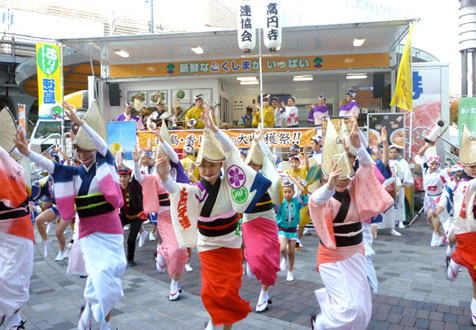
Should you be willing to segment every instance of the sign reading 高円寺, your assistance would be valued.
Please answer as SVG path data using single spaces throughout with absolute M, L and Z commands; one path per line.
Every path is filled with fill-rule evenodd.
M 146 63 L 113 65 L 110 66 L 110 78 L 116 78 L 154 76 L 175 76 L 198 75 L 237 73 L 250 73 L 259 71 L 259 60 L 255 58 L 242 58 L 238 59 L 210 60 L 183 62 Z M 285 71 L 302 71 L 357 68 L 389 67 L 389 53 L 375 53 L 373 54 L 324 55 L 319 56 L 272 57 L 268 58 L 263 58 L 262 63 L 264 72 Z
M 62 110 L 61 67 L 61 59 L 59 46 L 50 44 L 41 43 L 37 43 L 36 46 L 37 71 L 38 83 L 38 95 L 39 119 L 58 119 L 62 117 Z
M 264 129 L 264 141 L 271 147 L 289 147 L 293 144 L 298 144 L 302 147 L 310 143 L 311 139 L 315 134 L 315 128 L 271 129 Z M 182 149 L 186 144 L 195 148 L 199 147 L 203 130 L 170 130 L 169 134 L 172 147 L 176 149 Z M 231 129 L 227 130 L 223 130 L 230 138 L 237 148 L 250 148 L 254 137 L 255 129 Z M 149 139 L 153 141 L 153 147 L 157 147 L 156 132 L 144 131 L 137 132 L 140 149 L 147 148 Z

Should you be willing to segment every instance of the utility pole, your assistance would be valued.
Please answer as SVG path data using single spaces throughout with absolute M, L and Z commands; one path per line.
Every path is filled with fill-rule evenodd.
M 149 31 L 150 33 L 154 33 L 154 0 L 146 0 L 146 3 L 150 1 L 150 16 L 149 27 Z

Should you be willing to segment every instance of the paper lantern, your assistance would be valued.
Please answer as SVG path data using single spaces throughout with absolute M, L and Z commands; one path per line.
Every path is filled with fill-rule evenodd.
M 266 16 L 266 20 L 265 25 L 263 31 L 263 37 L 265 46 L 272 51 L 278 51 L 281 47 L 282 35 L 282 31 L 281 27 L 282 23 L 281 18 L 281 9 L 279 1 L 266 1 L 265 4 Z
M 252 6 L 252 0 L 242 0 L 239 2 L 237 27 L 238 37 L 238 44 L 240 49 L 245 51 L 245 53 L 249 53 L 253 49 L 255 48 L 256 42 L 256 29 L 254 21 L 254 9 Z

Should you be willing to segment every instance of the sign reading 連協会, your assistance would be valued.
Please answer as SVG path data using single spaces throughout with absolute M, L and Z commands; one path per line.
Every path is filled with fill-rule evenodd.
M 38 43 L 36 45 L 37 75 L 38 79 L 38 106 L 39 110 L 38 114 L 40 119 L 61 119 L 63 112 L 61 103 L 62 101 L 61 74 L 61 55 L 59 46 L 50 44 Z
M 254 24 L 254 8 L 251 0 L 241 0 L 239 6 L 239 11 L 237 26 L 238 38 L 238 42 L 239 48 L 246 52 L 250 52 L 251 50 L 255 48 L 256 42 L 256 28 Z

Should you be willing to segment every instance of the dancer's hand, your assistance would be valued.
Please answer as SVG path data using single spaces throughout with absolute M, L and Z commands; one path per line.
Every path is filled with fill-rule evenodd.
M 26 156 L 28 156 L 30 155 L 30 151 L 28 145 L 28 144 L 24 136 L 24 132 L 22 130 L 18 129 L 17 130 L 15 136 L 13 140 L 19 152 Z
M 212 116 L 210 110 L 209 104 L 207 103 L 204 108 L 204 112 L 201 116 L 205 127 L 209 129 L 214 133 L 218 133 L 219 130 L 218 129 L 213 121 Z
M 388 137 L 387 133 L 386 128 L 384 125 L 381 130 L 381 132 L 380 136 L 382 144 L 384 143 L 388 143 Z
M 167 180 L 169 175 L 170 169 L 169 171 L 170 165 L 168 158 L 163 156 L 164 155 L 161 155 L 157 158 L 156 163 L 156 170 L 162 182 L 168 181 Z
M 354 121 L 353 124 L 351 132 L 349 136 L 351 145 L 355 148 L 360 148 L 361 144 L 360 138 L 358 132 L 358 128 L 357 121 Z
M 134 150 L 132 153 L 132 155 L 133 161 L 137 163 L 140 160 L 141 156 L 140 152 L 138 150 L 137 145 L 135 145 Z
M 258 142 L 262 140 L 263 138 L 263 137 L 261 129 L 256 129 L 255 131 L 255 135 L 254 139 Z
M 63 102 L 64 110 L 66 116 L 70 118 L 72 122 L 73 122 L 79 126 L 82 126 L 84 123 L 84 121 L 78 117 L 73 109 L 67 102 Z
M 327 182 L 327 187 L 330 191 L 331 190 L 335 189 L 336 185 L 338 184 L 340 175 L 342 171 L 342 169 L 338 168 L 338 163 L 336 162 L 333 166 L 330 174 L 329 175 Z

